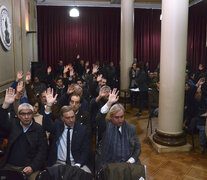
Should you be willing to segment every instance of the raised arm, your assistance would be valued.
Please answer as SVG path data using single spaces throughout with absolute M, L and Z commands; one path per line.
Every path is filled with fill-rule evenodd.
M 110 92 L 109 97 L 107 103 L 106 103 L 108 107 L 110 107 L 119 100 L 119 95 L 118 97 L 119 91 L 116 89 L 118 88 L 115 88 Z
M 55 101 L 56 101 L 57 97 L 58 94 L 56 94 L 53 98 L 53 89 L 52 88 L 48 88 L 46 92 L 46 100 L 47 102 L 45 111 L 47 112 L 45 113 L 50 113 L 51 112 L 51 108 Z
M 16 94 L 14 104 L 14 108 L 16 115 L 17 113 L 18 107 L 20 104 L 20 99 L 22 98 L 24 91 L 24 85 L 23 81 L 19 81 L 21 82 L 18 82 L 18 84 L 16 88 Z
M 11 127 L 10 122 L 9 120 L 8 122 L 8 110 L 7 110 L 12 103 L 14 102 L 16 94 L 15 96 L 15 90 L 12 88 L 10 88 L 6 90 L 6 93 L 4 101 L 2 107 L 0 109 L 0 127 L 5 130 L 9 132 Z
M 6 93 L 4 101 L 2 107 L 3 109 L 7 109 L 14 101 L 16 96 L 15 91 L 16 90 L 12 88 L 8 88 L 6 91 Z
M 43 114 L 43 123 L 42 125 L 43 129 L 51 133 L 53 133 L 55 126 L 53 122 L 52 123 L 51 112 L 52 112 L 51 108 L 53 104 L 56 100 L 57 96 L 57 93 L 53 98 L 53 89 L 49 88 L 48 88 L 46 92 L 46 98 L 47 102 L 46 106 L 45 111 Z

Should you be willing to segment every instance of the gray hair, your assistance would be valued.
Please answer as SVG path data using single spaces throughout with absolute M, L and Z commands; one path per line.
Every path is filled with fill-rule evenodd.
M 67 112 L 72 111 L 75 113 L 74 109 L 70 106 L 63 106 L 60 110 L 60 117 L 63 117 L 63 114 Z
M 124 113 L 125 111 L 125 110 L 122 104 L 118 103 L 119 104 L 115 104 L 110 108 L 109 113 L 110 117 L 115 113 L 119 112 L 121 109 Z
M 83 92 L 82 88 L 83 87 L 81 87 L 77 84 L 75 84 L 74 87 L 74 92 L 77 92 L 75 93 L 80 94 L 81 97 Z
M 102 87 L 103 89 L 111 91 L 110 90 L 112 89 L 108 86 L 106 85 Z
M 28 103 L 23 103 L 22 105 L 21 103 L 18 107 L 18 112 L 17 110 L 18 114 L 23 110 L 32 110 L 30 111 L 34 112 L 33 106 Z

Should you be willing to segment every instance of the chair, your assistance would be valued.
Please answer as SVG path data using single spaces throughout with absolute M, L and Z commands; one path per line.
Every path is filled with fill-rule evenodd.
M 120 178 L 118 179 L 121 180 L 129 180 L 146 179 L 146 165 L 131 164 L 125 163 L 109 163 L 111 164 L 107 164 L 103 165 L 102 169 L 99 171 L 96 177 L 96 180 L 112 180 Z
M 41 171 L 38 175 L 37 174 L 36 180 L 50 180 L 51 179 L 48 171 L 46 170 Z
M 0 180 L 27 180 L 27 178 L 26 174 L 20 171 L 5 170 L 0 170 Z

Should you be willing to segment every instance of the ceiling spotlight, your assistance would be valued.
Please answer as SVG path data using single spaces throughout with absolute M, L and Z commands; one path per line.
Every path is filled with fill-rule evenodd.
M 72 8 L 69 13 L 70 17 L 79 17 L 79 10 L 76 8 Z

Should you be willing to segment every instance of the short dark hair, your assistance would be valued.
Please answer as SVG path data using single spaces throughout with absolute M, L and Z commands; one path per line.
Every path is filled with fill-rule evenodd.
M 81 96 L 77 93 L 73 92 L 70 97 L 69 102 L 71 101 L 72 96 L 76 96 L 80 97 L 80 104 L 81 104 L 83 100 L 82 96 Z

